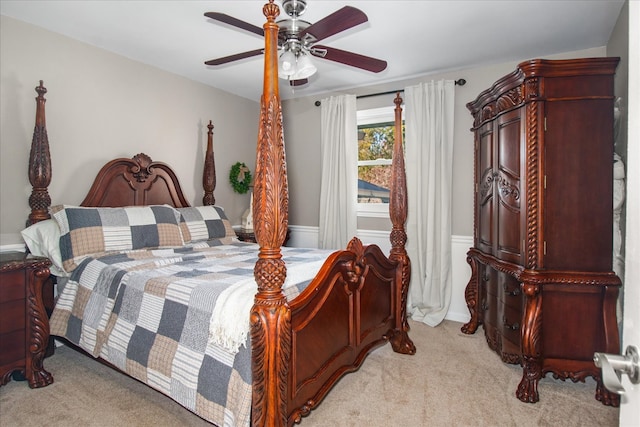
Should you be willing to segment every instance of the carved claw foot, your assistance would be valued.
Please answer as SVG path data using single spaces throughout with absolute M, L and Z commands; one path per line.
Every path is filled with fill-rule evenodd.
M 537 386 L 539 381 L 542 376 L 541 365 L 539 358 L 528 356 L 522 356 L 523 366 L 523 376 L 516 392 L 518 399 L 526 403 L 535 403 L 539 401 L 539 396 Z
M 615 407 L 619 407 L 620 401 L 620 396 L 617 394 L 609 391 L 603 384 L 601 379 L 597 379 L 597 385 L 595 398 L 603 404 L 603 405 Z
M 529 379 L 523 377 L 523 378 L 518 386 L 516 393 L 517 398 L 521 401 L 527 403 L 535 403 L 539 401 L 539 396 L 537 388 L 538 383 L 537 379 L 533 380 Z
M 48 386 L 54 382 L 53 377 L 49 372 L 43 369 L 39 369 L 41 370 L 34 371 L 31 376 L 32 377 L 28 378 L 29 388 L 38 388 Z
M 479 322 L 477 321 L 477 317 L 475 320 L 472 316 L 472 319 L 461 327 L 461 332 L 465 334 L 474 334 L 479 326 Z
M 389 332 L 388 336 L 393 350 L 398 353 L 410 355 L 414 355 L 416 352 L 416 348 L 414 344 L 409 337 L 406 331 L 395 330 Z

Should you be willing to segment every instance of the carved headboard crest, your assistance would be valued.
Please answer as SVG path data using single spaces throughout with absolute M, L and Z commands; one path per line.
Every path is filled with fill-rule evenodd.
M 132 159 L 137 165 L 132 165 L 130 169 L 131 172 L 137 181 L 141 183 L 145 182 L 148 178 L 153 173 L 153 169 L 151 165 L 152 159 L 147 155 L 143 153 L 136 154 Z

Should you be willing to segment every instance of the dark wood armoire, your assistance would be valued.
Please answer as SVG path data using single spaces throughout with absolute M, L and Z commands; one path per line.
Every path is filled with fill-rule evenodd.
M 600 370 L 593 363 L 594 352 L 620 353 L 616 311 L 620 280 L 612 270 L 613 202 L 613 142 L 614 74 L 619 58 L 589 58 L 569 60 L 533 60 L 521 63 L 514 72 L 500 79 L 467 105 L 474 118 L 475 184 L 474 199 L 474 245 L 466 256 L 473 272 L 464 294 L 472 319 L 461 328 L 464 333 L 473 334 L 482 323 L 488 344 L 507 363 L 521 364 L 524 373 L 515 395 L 523 402 L 538 402 L 538 380 L 548 373 L 562 380 L 583 381 L 590 375 L 597 381 L 596 398 L 606 405 L 618 406 L 620 398 L 603 387 Z

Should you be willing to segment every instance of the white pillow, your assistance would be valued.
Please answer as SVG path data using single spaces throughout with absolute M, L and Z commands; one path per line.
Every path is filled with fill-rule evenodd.
M 71 275 L 63 270 L 62 259 L 59 243 L 60 243 L 60 229 L 56 221 L 52 219 L 48 219 L 36 223 L 20 232 L 31 254 L 38 256 L 49 258 L 52 263 L 50 270 L 53 275 L 63 277 L 67 277 Z

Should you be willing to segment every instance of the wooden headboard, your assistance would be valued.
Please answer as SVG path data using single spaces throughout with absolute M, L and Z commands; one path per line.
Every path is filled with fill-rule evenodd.
M 124 158 L 114 159 L 103 166 L 98 173 L 86 197 L 82 202 L 81 206 L 102 207 L 115 207 L 170 204 L 175 207 L 186 207 L 190 206 L 183 194 L 177 177 L 171 168 L 165 163 L 153 161 L 148 155 L 141 153 L 136 155 L 132 159 Z

